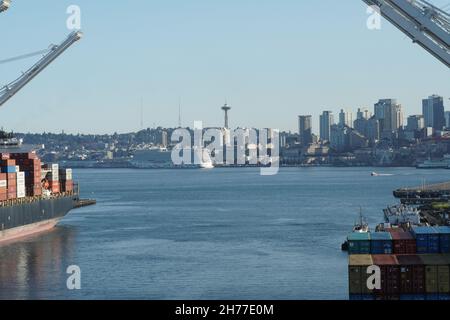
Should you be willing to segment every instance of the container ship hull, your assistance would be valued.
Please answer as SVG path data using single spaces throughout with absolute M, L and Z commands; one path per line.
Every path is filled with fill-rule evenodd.
M 47 199 L 34 199 L 29 201 L 25 201 L 9 206 L 0 206 L 0 243 L 31 235 L 48 230 L 54 227 L 58 222 L 62 218 L 71 210 L 75 208 L 79 197 L 72 195 L 68 195 Z

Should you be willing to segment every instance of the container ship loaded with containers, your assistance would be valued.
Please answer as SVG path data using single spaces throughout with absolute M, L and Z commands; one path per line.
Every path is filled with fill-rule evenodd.
M 77 188 L 72 179 L 72 170 L 59 168 L 58 164 L 43 164 L 32 147 L 23 145 L 11 137 L 0 132 L 0 243 L 50 229 L 72 209 L 79 206 L 80 202 Z
M 450 229 L 449 222 L 450 204 L 446 195 L 450 189 L 444 185 L 428 186 L 428 191 L 424 188 L 395 191 L 394 195 L 401 198 L 402 204 L 390 207 L 384 211 L 385 222 L 377 226 L 374 233 L 367 229 L 362 232 L 360 228 L 356 228 L 347 237 L 347 247 L 349 255 L 348 275 L 349 285 L 349 296 L 351 300 L 450 300 Z M 373 287 L 372 272 L 368 268 L 375 266 L 380 267 L 381 287 Z M 421 203 L 416 208 L 411 203 Z

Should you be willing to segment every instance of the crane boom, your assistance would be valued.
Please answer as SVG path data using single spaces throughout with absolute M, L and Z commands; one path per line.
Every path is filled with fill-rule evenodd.
M 370 6 L 376 6 L 380 8 L 380 13 L 395 26 L 422 47 L 450 68 L 450 18 L 449 14 L 424 0 L 362 0 Z
M 10 8 L 11 1 L 9 0 L 0 0 L 0 13 L 4 11 L 8 10 L 9 6 Z
M 16 80 L 7 85 L 0 90 L 0 107 L 11 98 L 16 94 L 27 84 L 35 77 L 40 73 L 58 57 L 77 41 L 81 39 L 83 34 L 77 31 L 70 34 L 65 41 L 58 45 L 53 46 L 47 54 L 43 56 L 43 58 L 34 65 L 20 77 Z

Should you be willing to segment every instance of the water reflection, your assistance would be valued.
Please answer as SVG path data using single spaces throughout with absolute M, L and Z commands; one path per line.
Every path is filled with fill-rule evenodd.
M 74 243 L 76 235 L 75 229 L 67 226 L 59 226 L 52 230 L 34 237 L 28 238 L 21 241 L 0 246 L 0 299 L 58 299 L 58 292 L 66 290 L 66 281 L 67 277 L 66 270 L 69 265 L 73 264 L 74 248 Z

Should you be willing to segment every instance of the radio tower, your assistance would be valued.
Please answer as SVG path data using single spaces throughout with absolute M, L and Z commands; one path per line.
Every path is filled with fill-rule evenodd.
M 226 102 L 225 105 L 221 108 L 224 112 L 224 126 L 225 124 L 224 128 L 227 129 L 229 128 L 228 115 L 228 111 L 232 109 L 231 108 Z

